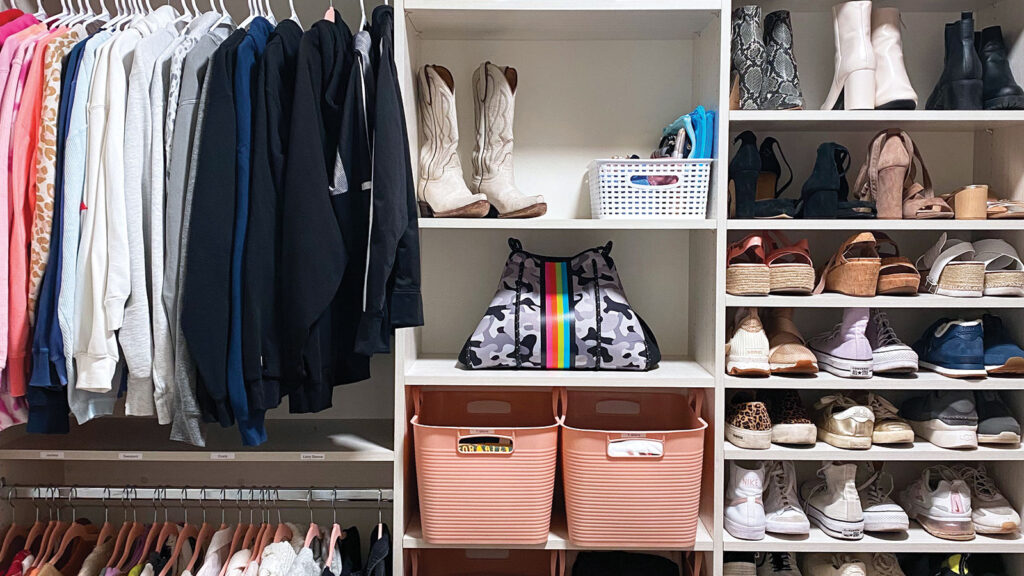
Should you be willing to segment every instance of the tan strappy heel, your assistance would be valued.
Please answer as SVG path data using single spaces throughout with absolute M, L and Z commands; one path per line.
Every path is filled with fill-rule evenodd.
M 875 201 L 878 219 L 927 219 L 954 218 L 953 210 L 944 200 L 935 197 L 930 176 L 919 150 L 908 133 L 899 129 L 888 129 L 880 132 L 873 138 L 869 147 L 868 158 L 858 174 L 853 190 L 862 201 Z M 920 165 L 923 183 L 916 183 L 917 165 Z
M 818 294 L 824 291 L 835 292 L 851 296 L 867 297 L 875 295 L 881 264 L 881 260 L 876 249 L 877 243 L 873 233 L 863 232 L 850 237 L 844 242 L 822 270 L 814 293 Z

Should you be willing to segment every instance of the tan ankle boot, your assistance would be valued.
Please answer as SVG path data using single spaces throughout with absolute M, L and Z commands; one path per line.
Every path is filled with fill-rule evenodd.
M 547 206 L 542 196 L 526 196 L 516 188 L 514 181 L 513 152 L 513 125 L 515 96 L 517 85 L 517 71 L 510 67 L 501 68 L 487 61 L 474 72 L 475 114 L 477 138 L 473 156 L 474 173 L 472 187 L 475 191 L 486 196 L 502 218 L 524 218 L 540 216 L 546 213 Z
M 465 183 L 461 163 L 457 152 L 459 139 L 455 106 L 454 79 L 445 67 L 429 65 L 423 67 L 418 74 L 418 106 L 421 144 L 419 156 L 418 198 L 422 217 L 484 217 L 489 211 L 490 205 L 484 194 L 472 194 Z

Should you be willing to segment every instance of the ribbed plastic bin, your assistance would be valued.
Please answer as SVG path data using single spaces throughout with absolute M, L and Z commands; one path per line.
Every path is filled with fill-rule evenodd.
M 415 415 L 412 420 L 422 529 L 424 537 L 431 544 L 541 544 L 546 542 L 549 534 L 558 445 L 559 395 L 557 391 L 474 392 L 417 390 L 414 394 Z
M 686 548 L 692 546 L 696 537 L 703 459 L 704 435 L 708 424 L 700 417 L 702 393 L 692 390 L 689 397 L 673 393 L 632 393 L 569 391 L 563 423 L 562 459 L 569 538 L 575 544 L 588 547 Z
M 412 576 L 560 576 L 564 574 L 565 567 L 564 552 L 536 550 L 493 550 L 473 549 L 463 550 L 427 549 L 413 551 L 411 558 Z

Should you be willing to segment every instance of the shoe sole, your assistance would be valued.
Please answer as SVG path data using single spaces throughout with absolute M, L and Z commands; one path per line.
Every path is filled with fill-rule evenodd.
M 812 423 L 806 424 L 774 424 L 771 433 L 771 442 L 778 444 L 788 444 L 811 445 L 816 444 L 817 434 L 817 427 Z
M 950 449 L 972 449 L 977 448 L 978 444 L 977 426 L 963 425 L 949 425 L 938 419 L 934 419 L 926 421 L 909 421 L 916 435 L 939 447 Z
M 891 350 L 884 350 L 880 349 L 873 351 L 872 366 L 873 373 L 909 373 L 916 372 L 919 366 L 917 354 L 910 350 L 903 349 Z
M 752 527 L 740 524 L 725 517 L 724 527 L 729 534 L 739 539 L 746 540 L 761 540 L 765 538 L 765 527 Z
M 824 352 L 813 350 L 818 362 L 819 366 L 828 372 L 841 377 L 848 378 L 866 379 L 872 377 L 872 360 L 852 360 L 836 357 Z
M 488 215 L 491 205 L 487 200 L 480 200 L 450 211 L 434 212 L 428 202 L 422 201 L 418 202 L 421 217 L 446 218 L 482 218 Z
M 775 534 L 794 535 L 808 535 L 810 530 L 810 525 L 809 521 L 806 523 L 784 522 L 774 522 L 768 521 L 766 524 L 766 532 Z
M 748 449 L 764 450 L 771 448 L 772 430 L 758 431 L 743 429 L 731 424 L 727 424 L 725 435 L 726 439 L 737 447 Z
M 1011 357 L 1003 365 L 986 365 L 985 369 L 988 374 L 997 375 L 1004 375 L 1017 376 L 1024 375 L 1024 358 L 1018 357 Z
M 1003 522 L 1000 526 L 988 526 L 974 522 L 974 528 L 976 533 L 983 534 L 1014 534 L 1020 531 L 1020 526 L 1017 522 Z
M 864 532 L 905 532 L 909 530 L 909 518 L 906 513 L 896 512 L 874 512 L 864 511 Z
M 858 450 L 863 450 L 870 449 L 872 445 L 872 437 L 843 436 L 819 428 L 817 432 L 818 439 L 838 448 Z
M 741 376 L 766 377 L 770 376 L 771 371 L 771 367 L 766 357 L 765 359 L 741 360 L 727 360 L 727 374 L 735 376 Z
M 804 360 L 794 363 L 770 363 L 770 370 L 772 374 L 816 374 L 819 370 L 817 363 L 809 360 Z
M 973 540 L 976 534 L 973 520 L 949 519 L 935 518 L 925 514 L 916 514 L 908 513 L 909 517 L 917 522 L 929 533 L 939 538 L 957 541 L 966 541 Z
M 913 429 L 909 430 L 894 432 L 874 431 L 872 435 L 872 444 L 905 444 L 914 442 L 915 434 Z
M 1004 96 L 986 100 L 983 105 L 985 110 L 1024 110 L 1024 96 Z
M 953 378 L 985 378 L 988 372 L 983 368 L 961 369 L 945 367 L 935 364 L 923 361 L 919 361 L 920 367 L 933 371 L 941 375 Z
M 811 523 L 817 526 L 825 533 L 834 538 L 848 540 L 858 540 L 863 538 L 864 526 L 863 520 L 858 522 L 852 521 L 846 521 L 830 518 L 823 512 L 817 509 L 808 503 L 805 503 L 805 513 L 808 517 Z
M 1021 443 L 1021 435 L 1009 431 L 1005 431 L 998 434 L 978 434 L 977 436 L 979 444 L 1004 444 L 1015 445 Z

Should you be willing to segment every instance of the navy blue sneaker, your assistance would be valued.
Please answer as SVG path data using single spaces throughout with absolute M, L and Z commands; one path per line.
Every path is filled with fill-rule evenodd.
M 1014 342 L 1008 331 L 1003 324 L 1001 318 L 986 313 L 983 317 L 984 339 L 984 361 L 987 372 L 993 375 L 1004 375 L 1017 376 L 1024 375 L 1024 350 Z
M 986 378 L 986 362 L 982 320 L 957 320 L 941 319 L 932 324 L 913 346 L 919 357 L 919 365 L 948 377 L 959 378 Z

